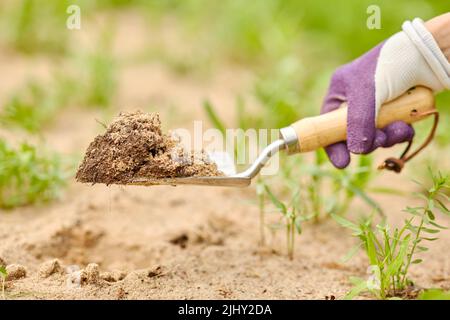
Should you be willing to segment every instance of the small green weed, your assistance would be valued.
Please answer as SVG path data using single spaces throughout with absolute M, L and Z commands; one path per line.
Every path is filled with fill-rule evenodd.
M 29 204 L 48 201 L 56 198 L 59 194 L 61 189 L 65 185 L 64 175 L 61 163 L 57 155 L 44 155 L 39 153 L 35 147 L 24 142 L 16 149 L 11 148 L 6 142 L 0 139 L 0 207 L 8 209 Z
M 360 243 L 351 253 L 348 258 L 360 248 L 364 248 L 370 264 L 369 270 L 372 274 L 369 280 L 357 278 L 351 278 L 355 286 L 345 298 L 351 299 L 363 292 L 369 292 L 379 299 L 384 299 L 401 295 L 409 287 L 413 285 L 412 281 L 407 277 L 411 265 L 422 263 L 422 259 L 416 258 L 417 254 L 429 250 L 423 243 L 437 240 L 436 234 L 446 228 L 436 222 L 436 214 L 440 212 L 450 216 L 450 211 L 443 202 L 449 199 L 445 192 L 449 190 L 449 177 L 439 173 L 435 174 L 430 171 L 433 183 L 432 187 L 428 188 L 424 193 L 417 193 L 416 196 L 424 202 L 424 206 L 414 207 L 408 207 L 404 210 L 410 217 L 404 221 L 403 227 L 392 230 L 385 219 L 379 224 L 374 227 L 372 217 L 358 224 L 354 223 L 338 215 L 333 215 L 334 219 L 343 226 L 353 231 L 353 235 L 360 239 Z
M 286 240 L 287 252 L 289 259 L 293 259 L 294 255 L 295 235 L 296 233 L 301 234 L 302 230 L 302 222 L 306 221 L 310 219 L 310 217 L 302 213 L 302 210 L 300 201 L 301 197 L 300 192 L 301 191 L 299 187 L 292 190 L 288 203 L 285 203 L 274 195 L 270 188 L 266 185 L 264 185 L 265 194 L 266 194 L 279 213 L 281 213 L 282 223 L 272 226 L 277 228 L 284 226 L 286 231 Z

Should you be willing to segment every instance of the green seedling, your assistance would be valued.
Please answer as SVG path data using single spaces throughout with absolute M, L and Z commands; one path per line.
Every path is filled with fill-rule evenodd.
M 61 163 L 57 155 L 46 155 L 42 154 L 33 146 L 23 142 L 17 149 L 11 148 L 4 140 L 0 140 L 0 207 L 7 209 L 39 202 L 45 202 L 57 198 L 62 188 L 65 184 L 65 175 L 63 171 Z
M 359 238 L 360 242 L 356 248 L 351 253 L 348 258 L 356 252 L 358 248 L 364 248 L 370 264 L 369 270 L 371 274 L 369 280 L 357 278 L 351 279 L 355 286 L 345 297 L 350 299 L 364 292 L 369 292 L 379 299 L 385 299 L 391 297 L 401 296 L 414 283 L 408 278 L 410 266 L 421 263 L 423 259 L 417 258 L 417 254 L 428 250 L 424 242 L 437 240 L 436 234 L 447 228 L 435 222 L 438 211 L 449 216 L 450 212 L 444 203 L 448 201 L 448 196 L 444 193 L 449 191 L 449 177 L 439 173 L 435 174 L 431 173 L 433 185 L 424 192 L 415 195 L 424 202 L 424 206 L 414 207 L 408 207 L 404 210 L 410 217 L 405 220 L 402 228 L 391 229 L 385 220 L 373 227 L 372 217 L 358 224 L 354 223 L 338 215 L 333 215 L 334 219 L 343 226 L 353 231 L 353 235 Z
M 2 296 L 4 300 L 5 298 L 5 284 L 7 275 L 7 271 L 5 267 L 5 266 L 0 265 L 0 276 L 1 280 Z
M 265 192 L 272 203 L 276 208 L 279 213 L 281 213 L 282 222 L 281 225 L 284 225 L 286 232 L 286 239 L 287 253 L 290 260 L 292 260 L 294 256 L 295 235 L 296 233 L 301 234 L 302 230 L 302 222 L 307 220 L 310 218 L 301 214 L 301 209 L 299 201 L 300 199 L 300 188 L 296 188 L 291 195 L 290 201 L 286 204 L 279 199 L 275 196 L 267 185 L 264 185 Z

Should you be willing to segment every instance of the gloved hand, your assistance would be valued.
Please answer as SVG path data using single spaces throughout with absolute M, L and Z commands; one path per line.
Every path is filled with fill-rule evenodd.
M 425 86 L 437 92 L 450 88 L 450 64 L 446 57 L 431 34 L 420 19 L 416 18 L 412 23 L 408 21 L 403 24 L 403 31 L 399 32 L 377 46 L 356 60 L 337 69 L 332 77 L 327 95 L 324 100 L 321 113 L 326 113 L 336 109 L 345 101 L 348 105 L 347 132 L 347 141 L 334 144 L 325 148 L 331 162 L 338 168 L 345 168 L 350 162 L 350 153 L 361 154 L 369 153 L 379 147 L 389 147 L 395 144 L 411 140 L 415 133 L 411 126 L 403 122 L 395 122 L 380 130 L 376 128 L 376 116 L 381 105 L 401 95 L 410 88 L 419 85 Z

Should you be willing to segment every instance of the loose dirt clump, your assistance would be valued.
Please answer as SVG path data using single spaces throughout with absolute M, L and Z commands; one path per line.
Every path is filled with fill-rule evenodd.
M 101 280 L 99 267 L 98 264 L 93 263 L 89 263 L 86 267 L 82 272 L 82 283 L 91 284 L 99 284 Z
M 123 271 L 117 270 L 113 270 L 115 271 L 108 272 L 104 272 L 100 273 L 100 278 L 105 281 L 110 282 L 117 282 L 122 280 L 126 277 L 127 273 Z
M 185 233 L 183 233 L 169 240 L 170 243 L 174 245 L 176 245 L 183 249 L 185 249 L 189 240 L 189 236 Z
M 54 260 L 47 261 L 40 265 L 39 272 L 38 272 L 40 277 L 43 278 L 47 278 L 52 275 L 55 274 L 60 274 L 64 273 L 63 266 L 62 268 L 61 264 L 58 259 L 52 259 Z
M 70 266 L 66 268 L 68 275 L 68 283 L 75 285 L 79 285 L 83 286 L 88 285 L 101 286 L 105 284 L 105 281 L 101 278 L 100 274 L 100 270 L 98 264 L 94 263 L 90 263 L 83 269 L 79 270 L 77 266 Z
M 21 279 L 26 277 L 27 273 L 26 269 L 24 266 L 17 264 L 11 264 L 6 267 L 7 274 L 6 281 L 16 280 Z
M 155 179 L 196 176 L 217 176 L 222 175 L 214 163 L 209 162 L 205 152 L 187 154 L 177 139 L 162 133 L 160 119 L 157 113 L 128 112 L 122 113 L 112 122 L 103 135 L 97 136 L 88 148 L 76 175 L 76 181 L 90 183 L 119 184 L 126 184 L 137 178 L 151 178 Z

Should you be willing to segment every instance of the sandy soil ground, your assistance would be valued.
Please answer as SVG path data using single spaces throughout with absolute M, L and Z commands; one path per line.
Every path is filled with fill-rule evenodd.
M 268 237 L 268 245 L 259 247 L 258 213 L 253 188 L 243 189 L 193 187 L 114 187 L 81 185 L 71 179 L 62 199 L 52 204 L 0 212 L 0 257 L 9 264 L 18 264 L 26 268 L 26 277 L 6 282 L 6 298 L 11 299 L 303 299 L 324 299 L 331 294 L 340 299 L 351 287 L 348 280 L 349 276 L 366 276 L 367 262 L 361 254 L 345 264 L 339 261 L 354 244 L 354 239 L 332 220 L 325 220 L 319 224 L 309 223 L 304 226 L 304 233 L 296 239 L 295 259 L 291 261 L 286 258 L 283 233 Z M 201 109 L 201 101 L 207 95 L 221 107 L 221 113 L 230 118 L 236 93 L 244 91 L 251 84 L 245 72 L 239 77 L 239 71 L 225 68 L 209 81 L 201 82 L 176 76 L 159 64 L 149 63 L 141 65 L 132 65 L 121 69 L 117 104 L 121 110 L 145 109 L 151 105 L 175 126 L 191 126 L 191 120 L 204 118 Z M 95 120 L 99 112 L 78 108 L 69 108 L 60 115 L 54 126 L 48 129 L 45 135 L 47 145 L 65 154 L 81 154 L 101 128 Z M 450 255 L 448 249 L 450 232 L 442 232 L 440 241 L 431 243 L 424 264 L 412 267 L 412 277 L 418 286 L 450 288 Z M 3 102 L 7 93 L 29 74 L 37 72 L 32 61 L 0 56 L 1 79 L 0 94 Z M 400 211 L 407 204 L 404 198 L 383 195 L 375 197 L 381 202 L 391 221 L 401 222 L 405 216 Z M 384 172 L 377 179 L 377 185 L 396 184 L 410 190 L 415 186 L 409 182 L 408 172 L 403 177 Z M 38 64 L 44 77 L 51 64 L 50 60 Z M 366 210 L 361 203 L 355 202 L 350 215 Z M 174 104 L 182 111 L 174 116 L 170 106 Z M 444 224 L 450 225 L 450 221 L 443 219 Z
M 329 220 L 305 226 L 305 232 L 297 240 L 294 261 L 287 260 L 284 250 L 284 240 L 280 234 L 270 239 L 270 244 L 264 248 L 258 247 L 258 229 L 254 222 L 258 214 L 253 205 L 247 204 L 253 197 L 252 190 L 237 190 L 221 188 L 183 187 L 127 188 L 96 186 L 92 187 L 72 184 L 64 200 L 48 207 L 20 209 L 13 213 L 2 213 L 0 232 L 1 256 L 6 262 L 26 266 L 27 274 L 26 278 L 7 282 L 7 298 L 76 299 L 80 298 L 111 299 L 201 299 L 205 298 L 322 299 L 330 295 L 342 297 L 349 288 L 348 276 L 364 276 L 367 262 L 360 256 L 343 265 L 340 260 L 353 244 L 353 239 L 334 222 Z M 412 275 L 418 286 L 450 288 L 448 245 L 450 238 L 448 233 L 442 233 L 442 240 L 431 246 L 424 264 L 413 268 Z M 49 261 L 57 258 L 62 270 L 49 268 Z M 389 207 L 393 210 L 405 206 L 394 199 L 390 201 Z M 99 264 L 99 274 L 91 264 L 81 273 L 73 272 L 91 263 Z M 402 214 L 396 210 L 393 215 L 401 219 Z

